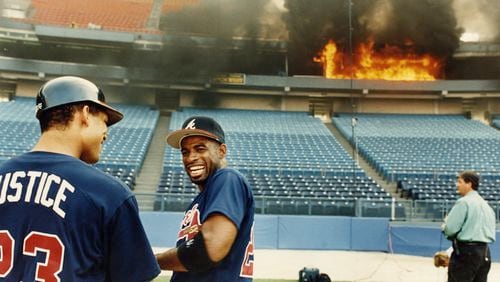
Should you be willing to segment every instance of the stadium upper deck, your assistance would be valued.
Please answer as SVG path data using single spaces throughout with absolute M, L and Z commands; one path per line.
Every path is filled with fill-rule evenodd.
M 214 71 L 269 75 L 288 75 L 288 57 L 292 56 L 291 41 L 281 37 L 262 37 L 226 36 L 218 37 L 214 34 L 205 34 L 193 32 L 184 32 L 178 33 L 174 30 L 160 27 L 160 22 L 165 15 L 182 8 L 199 5 L 200 0 L 120 0 L 98 1 L 55 0 L 51 1 L 34 0 L 30 1 L 5 1 L 0 20 L 0 41 L 3 45 L 2 56 L 11 58 L 28 59 L 14 64 L 32 64 L 34 60 L 82 64 L 83 69 L 89 64 L 113 66 L 117 71 L 104 79 L 126 79 L 131 83 L 139 79 L 141 83 L 158 83 L 165 87 L 160 81 L 172 74 L 155 76 L 159 69 L 172 68 L 178 71 L 190 64 L 188 71 L 192 72 L 198 68 L 203 70 L 195 74 L 210 74 Z M 450 66 L 444 77 L 456 79 L 497 79 L 500 74 L 497 68 L 481 67 L 481 63 L 489 63 L 498 59 L 500 52 L 500 44 L 482 42 L 468 43 L 462 42 L 453 55 L 455 60 L 450 61 Z M 16 68 L 11 71 L 58 75 L 48 67 L 32 71 Z M 490 93 L 492 88 L 476 84 L 472 89 Z M 356 90 L 366 89 L 371 93 L 379 88 L 359 85 Z M 414 91 L 428 91 L 427 86 L 412 86 Z M 435 87 L 432 91 L 454 91 L 445 87 Z M 294 91 L 294 86 L 285 83 L 281 88 Z M 197 86 L 207 84 L 206 80 L 199 82 Z M 474 71 L 471 71 L 467 64 L 474 65 Z M 214 11 L 207 9 L 206 13 L 213 15 Z M 490 74 L 482 74 L 486 69 Z M 236 24 L 233 29 L 240 28 Z M 148 74 L 141 76 L 137 73 Z M 128 77 L 120 73 L 127 73 Z
M 309 99 L 309 107 L 319 109 L 313 100 L 319 100 L 326 105 L 325 113 L 330 116 L 336 105 L 350 103 L 352 99 L 363 100 L 384 99 L 435 100 L 438 105 L 443 101 L 453 103 L 462 100 L 462 115 L 471 111 L 470 100 L 477 100 L 482 116 L 500 114 L 500 110 L 493 101 L 500 96 L 500 74 L 470 76 L 482 80 L 392 81 L 370 80 L 328 79 L 318 76 L 289 76 L 287 58 L 292 55 L 290 41 L 280 38 L 273 40 L 260 38 L 252 39 L 244 37 L 220 37 L 190 33 L 171 33 L 160 29 L 159 18 L 171 11 L 179 10 L 183 5 L 198 4 L 199 0 L 158 1 L 154 0 L 66 1 L 48 1 L 35 0 L 18 2 L 9 6 L 10 1 L 5 1 L 0 19 L 0 81 L 8 90 L 1 91 L 12 95 L 18 81 L 33 81 L 42 82 L 51 77 L 62 75 L 76 75 L 98 81 L 100 85 L 110 85 L 119 87 L 124 90 L 135 89 L 139 92 L 158 92 L 157 102 L 166 97 L 173 97 L 166 109 L 170 110 L 189 105 L 186 101 L 193 92 L 227 95 L 257 95 L 271 99 L 278 95 L 283 100 L 296 98 Z M 498 43 L 462 43 L 455 52 L 456 60 L 451 62 L 456 70 L 469 70 L 466 60 L 481 60 L 493 63 L 500 54 Z M 479 73 L 488 68 L 475 61 L 475 65 L 482 65 L 473 72 Z M 459 111 L 437 108 L 436 113 Z
M 145 33 L 160 33 L 158 27 L 158 23 L 153 23 L 156 17 L 158 21 L 159 14 L 180 9 L 184 5 L 197 2 L 199 0 L 185 0 L 181 1 L 177 0 L 164 1 L 144 0 L 108 0 L 104 1 L 96 0 L 81 1 L 75 0 L 54 0 L 50 1 L 38 0 L 30 1 L 18 1 L 15 5 L 8 2 L 4 3 L 3 12 L 4 16 L 15 18 L 20 21 L 32 24 L 51 25 L 62 26 L 74 28 L 83 28 Z

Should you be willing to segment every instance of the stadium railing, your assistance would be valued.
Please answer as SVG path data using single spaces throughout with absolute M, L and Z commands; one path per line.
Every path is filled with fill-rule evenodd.
M 387 199 L 383 200 L 377 199 L 354 199 L 336 198 L 324 199 L 301 197 L 293 197 L 281 198 L 261 196 L 255 196 L 255 213 L 260 214 L 297 215 L 351 216 L 354 217 L 369 217 L 388 218 L 393 221 L 424 222 L 442 222 L 446 215 L 455 204 L 455 200 L 403 200 Z M 177 193 L 168 194 L 160 193 L 136 193 L 138 200 L 142 199 L 149 200 L 154 199 L 154 211 L 165 212 L 171 211 L 178 212 L 184 212 L 195 196 L 191 194 Z M 494 210 L 496 215 L 497 223 L 500 223 L 500 201 L 487 201 Z

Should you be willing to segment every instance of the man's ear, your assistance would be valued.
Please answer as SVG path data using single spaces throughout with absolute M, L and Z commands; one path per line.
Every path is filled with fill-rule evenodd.
M 220 144 L 219 149 L 219 156 L 221 159 L 225 157 L 227 152 L 227 147 L 225 143 L 221 143 L 223 144 Z
M 88 105 L 84 105 L 80 111 L 79 111 L 81 123 L 84 125 L 88 126 L 89 125 L 90 113 L 90 109 Z

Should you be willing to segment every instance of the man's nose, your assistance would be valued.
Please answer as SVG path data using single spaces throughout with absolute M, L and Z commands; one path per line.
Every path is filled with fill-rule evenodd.
M 189 152 L 187 156 L 187 160 L 191 161 L 194 160 L 198 159 L 199 155 L 197 152 Z

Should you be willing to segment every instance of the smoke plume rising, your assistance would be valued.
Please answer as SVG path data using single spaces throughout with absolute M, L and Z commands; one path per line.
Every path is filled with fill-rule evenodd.
M 322 74 L 322 66 L 312 60 L 330 39 L 335 41 L 340 52 L 348 54 L 355 51 L 356 46 L 370 39 L 375 42 L 374 49 L 378 50 L 388 45 L 409 48 L 418 54 L 429 54 L 441 59 L 447 66 L 458 46 L 463 32 L 478 33 L 480 40 L 500 40 L 500 1 L 496 0 L 201 0 L 195 4 L 187 4 L 183 9 L 165 14 L 160 26 L 170 40 L 163 52 L 166 76 L 171 78 L 208 77 L 217 72 L 241 72 L 249 74 L 267 74 L 274 75 L 284 73 L 286 57 L 288 60 L 288 74 Z M 286 52 L 262 48 L 261 42 L 270 39 L 287 43 Z
M 161 22 L 161 28 L 171 39 L 173 44 L 165 48 L 163 61 L 168 63 L 166 73 L 169 77 L 199 77 L 206 78 L 217 72 L 238 72 L 268 74 L 275 74 L 280 70 L 272 66 L 278 64 L 283 55 L 267 54 L 258 48 L 258 40 L 273 38 L 284 38 L 286 35 L 284 23 L 281 19 L 281 12 L 271 0 L 202 0 L 195 4 L 185 5 L 181 10 L 168 13 L 163 16 Z
M 463 27 L 466 34 L 473 35 L 477 35 L 477 40 L 480 41 L 500 41 L 500 1 L 496 0 L 455 0 L 453 6 L 459 25 Z
M 283 16 L 289 31 L 291 66 L 291 73 L 320 73 L 320 66 L 310 61 L 330 38 L 335 41 L 339 49 L 344 52 L 351 52 L 359 43 L 366 42 L 369 37 L 375 41 L 375 48 L 382 47 L 387 44 L 396 45 L 403 45 L 410 40 L 418 53 L 427 53 L 445 59 L 450 57 L 459 45 L 459 39 L 462 31 L 458 26 L 453 10 L 453 0 L 422 0 L 416 1 L 401 0 L 285 0 L 285 6 L 289 12 Z

